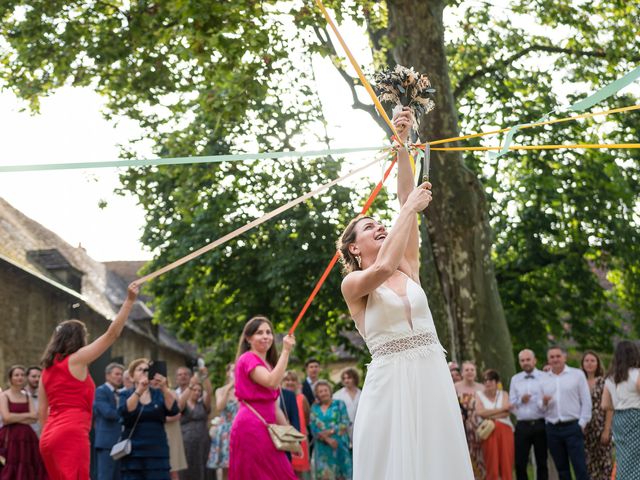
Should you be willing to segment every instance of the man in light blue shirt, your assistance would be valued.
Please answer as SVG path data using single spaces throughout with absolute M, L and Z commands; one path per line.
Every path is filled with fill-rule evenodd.
M 533 351 L 526 349 L 519 352 L 518 359 L 522 371 L 513 376 L 510 385 L 510 402 L 512 406 L 512 410 L 517 419 L 514 441 L 515 445 L 515 453 L 516 475 L 517 480 L 528 480 L 527 469 L 530 449 L 533 445 L 536 462 L 536 480 L 548 480 L 547 457 L 547 442 L 545 426 L 545 411 L 542 407 L 542 377 L 544 373 L 536 368 L 536 359 Z
M 589 480 L 586 462 L 583 430 L 591 418 L 592 403 L 589 388 L 584 373 L 579 369 L 566 366 L 566 352 L 562 347 L 555 346 L 548 349 L 547 358 L 551 370 L 542 376 L 542 400 L 541 405 L 545 413 L 546 430 L 548 447 L 558 471 L 560 480 L 571 480 L 570 463 L 573 467 L 577 480 Z

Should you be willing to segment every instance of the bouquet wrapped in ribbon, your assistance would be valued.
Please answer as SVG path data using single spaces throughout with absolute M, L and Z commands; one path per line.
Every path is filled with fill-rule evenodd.
M 435 108 L 435 104 L 433 100 L 433 96 L 435 92 L 427 75 L 418 73 L 412 68 L 397 65 L 394 69 L 377 73 L 374 77 L 375 84 L 374 88 L 379 100 L 382 104 L 393 105 L 393 113 L 405 106 L 410 107 L 416 121 L 414 125 L 414 129 L 417 134 L 418 123 L 423 116 L 431 111 Z
M 433 98 L 435 91 L 427 75 L 418 73 L 412 68 L 397 65 L 394 69 L 377 73 L 374 77 L 375 84 L 374 88 L 379 100 L 382 104 L 392 105 L 392 115 L 404 107 L 410 108 L 415 119 L 409 138 L 411 144 L 419 143 L 418 134 L 419 123 L 423 116 L 427 114 L 436 107 Z M 430 149 L 428 143 L 425 149 L 414 149 L 413 154 L 416 158 L 422 160 L 421 176 L 423 181 L 429 180 L 430 156 Z

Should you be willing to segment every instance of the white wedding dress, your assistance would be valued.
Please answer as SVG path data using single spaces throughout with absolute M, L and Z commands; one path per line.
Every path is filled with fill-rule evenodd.
M 369 295 L 360 332 L 372 356 L 368 369 L 354 424 L 353 443 L 353 480 L 474 480 L 459 404 L 442 347 L 439 342 L 426 296 L 421 286 L 405 275 L 407 280 L 406 295 L 398 295 L 394 290 L 382 285 Z

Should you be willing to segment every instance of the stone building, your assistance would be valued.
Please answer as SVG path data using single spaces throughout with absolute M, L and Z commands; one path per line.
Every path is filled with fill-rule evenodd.
M 101 263 L 89 257 L 84 249 L 72 247 L 54 233 L 27 217 L 0 198 L 0 370 L 3 380 L 0 384 L 3 388 L 6 383 L 6 373 L 12 364 L 37 365 L 56 325 L 65 319 L 76 318 L 85 322 L 91 339 L 101 335 L 115 316 L 125 298 L 128 283 L 135 278 L 142 262 L 115 262 Z M 112 360 L 126 364 L 136 358 L 143 357 L 167 361 L 169 372 L 174 372 L 178 366 L 193 364 L 197 352 L 192 346 L 179 342 L 161 326 L 152 322 L 153 312 L 145 303 L 145 297 L 140 297 L 133 309 L 121 336 L 111 349 L 92 365 L 91 373 L 97 385 L 104 381 L 104 366 Z

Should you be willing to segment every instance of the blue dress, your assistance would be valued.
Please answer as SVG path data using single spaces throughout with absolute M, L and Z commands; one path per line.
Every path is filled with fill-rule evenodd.
M 345 403 L 335 398 L 324 413 L 321 407 L 317 402 L 311 407 L 310 422 L 311 431 L 316 439 L 314 449 L 315 466 L 316 478 L 331 480 L 337 479 L 346 480 L 352 478 L 352 461 L 350 449 L 349 427 L 350 423 Z M 324 442 L 317 440 L 317 436 L 320 432 L 331 429 L 335 432 L 330 438 L 337 440 L 338 446 L 336 450 Z
M 151 403 L 144 405 L 139 402 L 134 412 L 127 412 L 126 401 L 134 392 L 134 388 L 121 391 L 118 411 L 124 428 L 121 439 L 127 439 L 138 415 L 142 409 L 138 423 L 131 438 L 132 444 L 132 452 L 121 460 L 121 480 L 170 480 L 169 450 L 167 438 L 164 427 L 166 416 L 178 415 L 179 411 L 175 401 L 171 409 L 166 408 L 163 395 L 160 389 L 149 388 Z
M 218 426 L 215 434 L 211 440 L 210 450 L 207 465 L 209 469 L 228 468 L 229 464 L 229 441 L 232 424 L 235 417 L 238 411 L 238 403 L 235 399 L 228 402 L 225 406 L 220 415 L 222 422 Z

